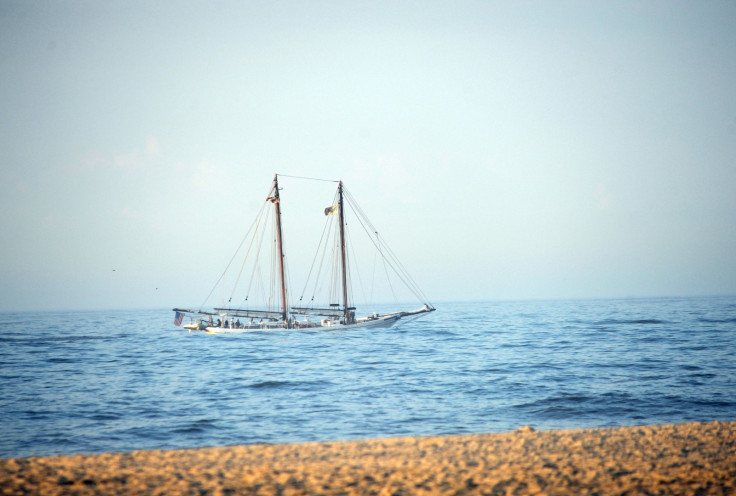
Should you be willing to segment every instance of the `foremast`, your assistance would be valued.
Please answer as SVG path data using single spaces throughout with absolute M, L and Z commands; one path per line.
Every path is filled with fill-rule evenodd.
M 275 173 L 272 193 L 267 200 L 271 201 L 274 205 L 276 214 L 275 219 L 276 223 L 278 255 L 281 300 L 282 304 L 281 315 L 283 321 L 288 326 L 288 306 L 286 294 L 286 290 L 284 266 L 284 259 L 282 233 L 280 203 L 278 180 L 278 174 Z

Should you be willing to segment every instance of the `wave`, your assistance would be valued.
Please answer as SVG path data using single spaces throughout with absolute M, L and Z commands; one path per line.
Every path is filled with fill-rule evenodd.
M 76 363 L 80 362 L 80 360 L 76 358 L 60 357 L 51 357 L 46 360 L 47 363 L 56 363 L 60 364 L 69 363 Z
M 594 322 L 595 325 L 658 325 L 670 323 L 668 321 L 657 319 L 608 319 L 606 320 Z
M 725 323 L 736 323 L 736 317 L 731 317 L 733 318 L 716 319 L 710 318 L 702 318 L 696 319 L 697 322 L 706 323 L 722 324 Z
M 639 412 L 639 402 L 634 403 L 634 399 L 630 394 L 623 392 L 609 392 L 598 395 L 568 394 L 553 396 L 530 402 L 513 405 L 514 409 L 525 410 L 535 416 L 545 419 L 578 419 L 590 416 L 596 416 L 604 412 L 609 416 L 614 416 L 615 413 L 622 415 L 631 415 Z
M 207 419 L 201 419 L 194 422 L 186 423 L 179 427 L 172 430 L 173 433 L 180 434 L 192 434 L 205 433 L 209 431 L 218 429 L 215 421 Z
M 21 343 L 35 344 L 42 345 L 46 343 L 70 343 L 90 341 L 108 341 L 122 338 L 125 336 L 115 335 L 94 335 L 46 336 L 42 334 L 40 335 L 23 335 L 19 337 L 7 336 L 7 335 L 0 338 L 0 342 Z
M 305 389 L 312 389 L 316 386 L 322 386 L 330 383 L 327 381 L 296 381 L 274 380 L 264 380 L 266 381 L 255 382 L 244 387 L 251 389 L 278 389 L 282 388 Z

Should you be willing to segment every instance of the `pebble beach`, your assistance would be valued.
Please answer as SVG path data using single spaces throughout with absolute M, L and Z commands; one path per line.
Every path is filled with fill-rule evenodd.
M 536 431 L 531 426 L 500 434 L 392 438 L 352 441 L 273 445 L 266 444 L 180 450 L 41 457 L 0 460 L 0 486 L 3 494 L 41 494 L 45 495 L 88 494 L 164 494 L 209 495 L 244 494 L 284 495 L 324 494 L 361 495 L 444 494 L 736 494 L 736 421 L 649 426 L 553 431 Z

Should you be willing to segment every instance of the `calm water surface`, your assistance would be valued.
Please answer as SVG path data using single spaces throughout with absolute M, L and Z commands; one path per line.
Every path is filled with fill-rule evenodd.
M 258 332 L 236 335 L 191 334 L 173 325 L 173 312 L 165 310 L 94 312 L 0 313 L 0 457 L 200 447 L 205 446 L 507 431 L 528 424 L 540 429 L 592 427 L 736 419 L 736 297 L 709 298 L 451 303 L 439 305 L 436 313 L 394 329 L 339 331 Z

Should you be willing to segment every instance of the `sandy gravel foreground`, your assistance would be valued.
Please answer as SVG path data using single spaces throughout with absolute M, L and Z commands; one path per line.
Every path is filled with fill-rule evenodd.
M 528 427 L 502 434 L 402 438 L 281 445 L 256 445 L 169 451 L 141 451 L 123 454 L 82 455 L 0 460 L 0 486 L 3 494 L 196 494 L 343 494 L 347 495 L 468 494 L 736 494 L 736 421 L 639 427 L 538 432 Z

